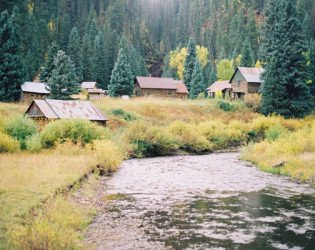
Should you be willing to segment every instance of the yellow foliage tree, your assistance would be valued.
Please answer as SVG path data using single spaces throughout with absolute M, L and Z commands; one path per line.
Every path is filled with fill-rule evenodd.
M 183 79 L 183 75 L 185 58 L 187 54 L 187 50 L 185 47 L 180 50 L 179 48 L 175 48 L 177 49 L 170 52 L 170 67 L 173 69 L 177 69 L 177 72 L 180 79 Z
M 188 48 L 184 47 L 181 49 L 180 50 L 177 46 L 176 50 L 174 50 L 170 51 L 170 68 L 178 70 L 177 71 L 177 73 L 180 79 L 183 79 L 183 74 L 184 68 L 185 58 L 187 54 L 187 49 Z M 197 45 L 196 48 L 197 52 L 197 56 L 202 68 L 209 62 L 208 57 L 208 53 L 209 53 L 207 48 L 202 46 Z
M 260 61 L 258 60 L 255 65 L 256 68 L 262 68 Z
M 197 51 L 197 56 L 202 68 L 209 62 L 208 57 L 208 49 L 206 47 L 197 45 L 196 47 Z
M 228 59 L 224 59 L 220 61 L 220 62 L 217 66 L 217 77 L 219 81 L 230 80 L 233 74 L 234 74 L 233 61 L 229 61 Z

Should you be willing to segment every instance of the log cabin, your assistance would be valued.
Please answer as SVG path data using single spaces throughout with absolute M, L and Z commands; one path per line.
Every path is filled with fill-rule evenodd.
M 34 82 L 25 82 L 25 83 L 21 85 L 21 102 L 30 104 L 33 100 L 38 99 L 44 99 L 50 97 L 50 93 L 49 89 L 46 84 L 42 83 Z

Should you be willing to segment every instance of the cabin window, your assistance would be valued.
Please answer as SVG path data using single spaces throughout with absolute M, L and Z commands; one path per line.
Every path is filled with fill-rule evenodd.
M 238 87 L 240 87 L 240 81 L 238 81 Z
M 36 95 L 32 94 L 29 96 L 33 97 Z
M 147 95 L 150 95 L 150 90 L 148 90 L 147 93 Z
M 172 95 L 172 91 L 169 90 L 168 93 L 168 95 Z
M 135 91 L 135 95 L 138 96 L 138 91 Z

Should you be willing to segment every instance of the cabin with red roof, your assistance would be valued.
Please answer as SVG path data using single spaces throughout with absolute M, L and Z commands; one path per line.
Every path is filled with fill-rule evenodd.
M 155 97 L 164 97 L 177 98 L 185 100 L 187 99 L 188 91 L 184 83 L 180 81 L 175 80 L 172 78 L 145 77 L 144 77 L 136 77 L 134 90 L 133 93 L 135 96 L 142 97 L 154 96 Z

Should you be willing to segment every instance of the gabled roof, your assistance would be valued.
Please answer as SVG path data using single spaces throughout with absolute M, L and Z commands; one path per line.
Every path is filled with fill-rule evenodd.
M 46 89 L 46 84 L 42 83 L 32 82 L 26 82 L 20 86 L 23 92 L 37 93 L 42 94 L 50 94 L 50 91 Z
M 260 78 L 261 74 L 265 71 L 264 70 L 263 68 L 243 67 L 238 67 L 234 73 L 230 81 L 231 84 L 231 82 L 238 71 L 240 71 L 240 72 L 243 76 L 247 82 L 260 83 L 263 81 Z
M 98 84 L 95 82 L 82 82 L 81 87 L 81 88 L 88 89 L 93 89 L 98 87 L 96 85 Z
M 89 101 L 68 101 L 60 100 L 46 99 L 44 100 L 34 100 L 26 112 L 27 114 L 32 106 L 33 105 L 37 105 L 40 110 L 46 118 L 53 119 L 81 119 L 95 121 L 108 121 L 109 119 Z
M 218 81 L 214 83 L 211 86 L 207 88 L 207 92 L 210 92 L 223 91 L 223 90 L 232 88 L 231 83 L 230 85 L 229 81 Z
M 173 78 L 167 78 L 149 77 L 136 77 L 136 79 L 140 86 L 140 88 L 151 89 L 177 89 L 177 87 L 176 83 Z
M 187 95 L 188 91 L 185 85 L 182 81 L 176 81 L 177 88 L 176 92 L 179 93 L 186 93 Z

